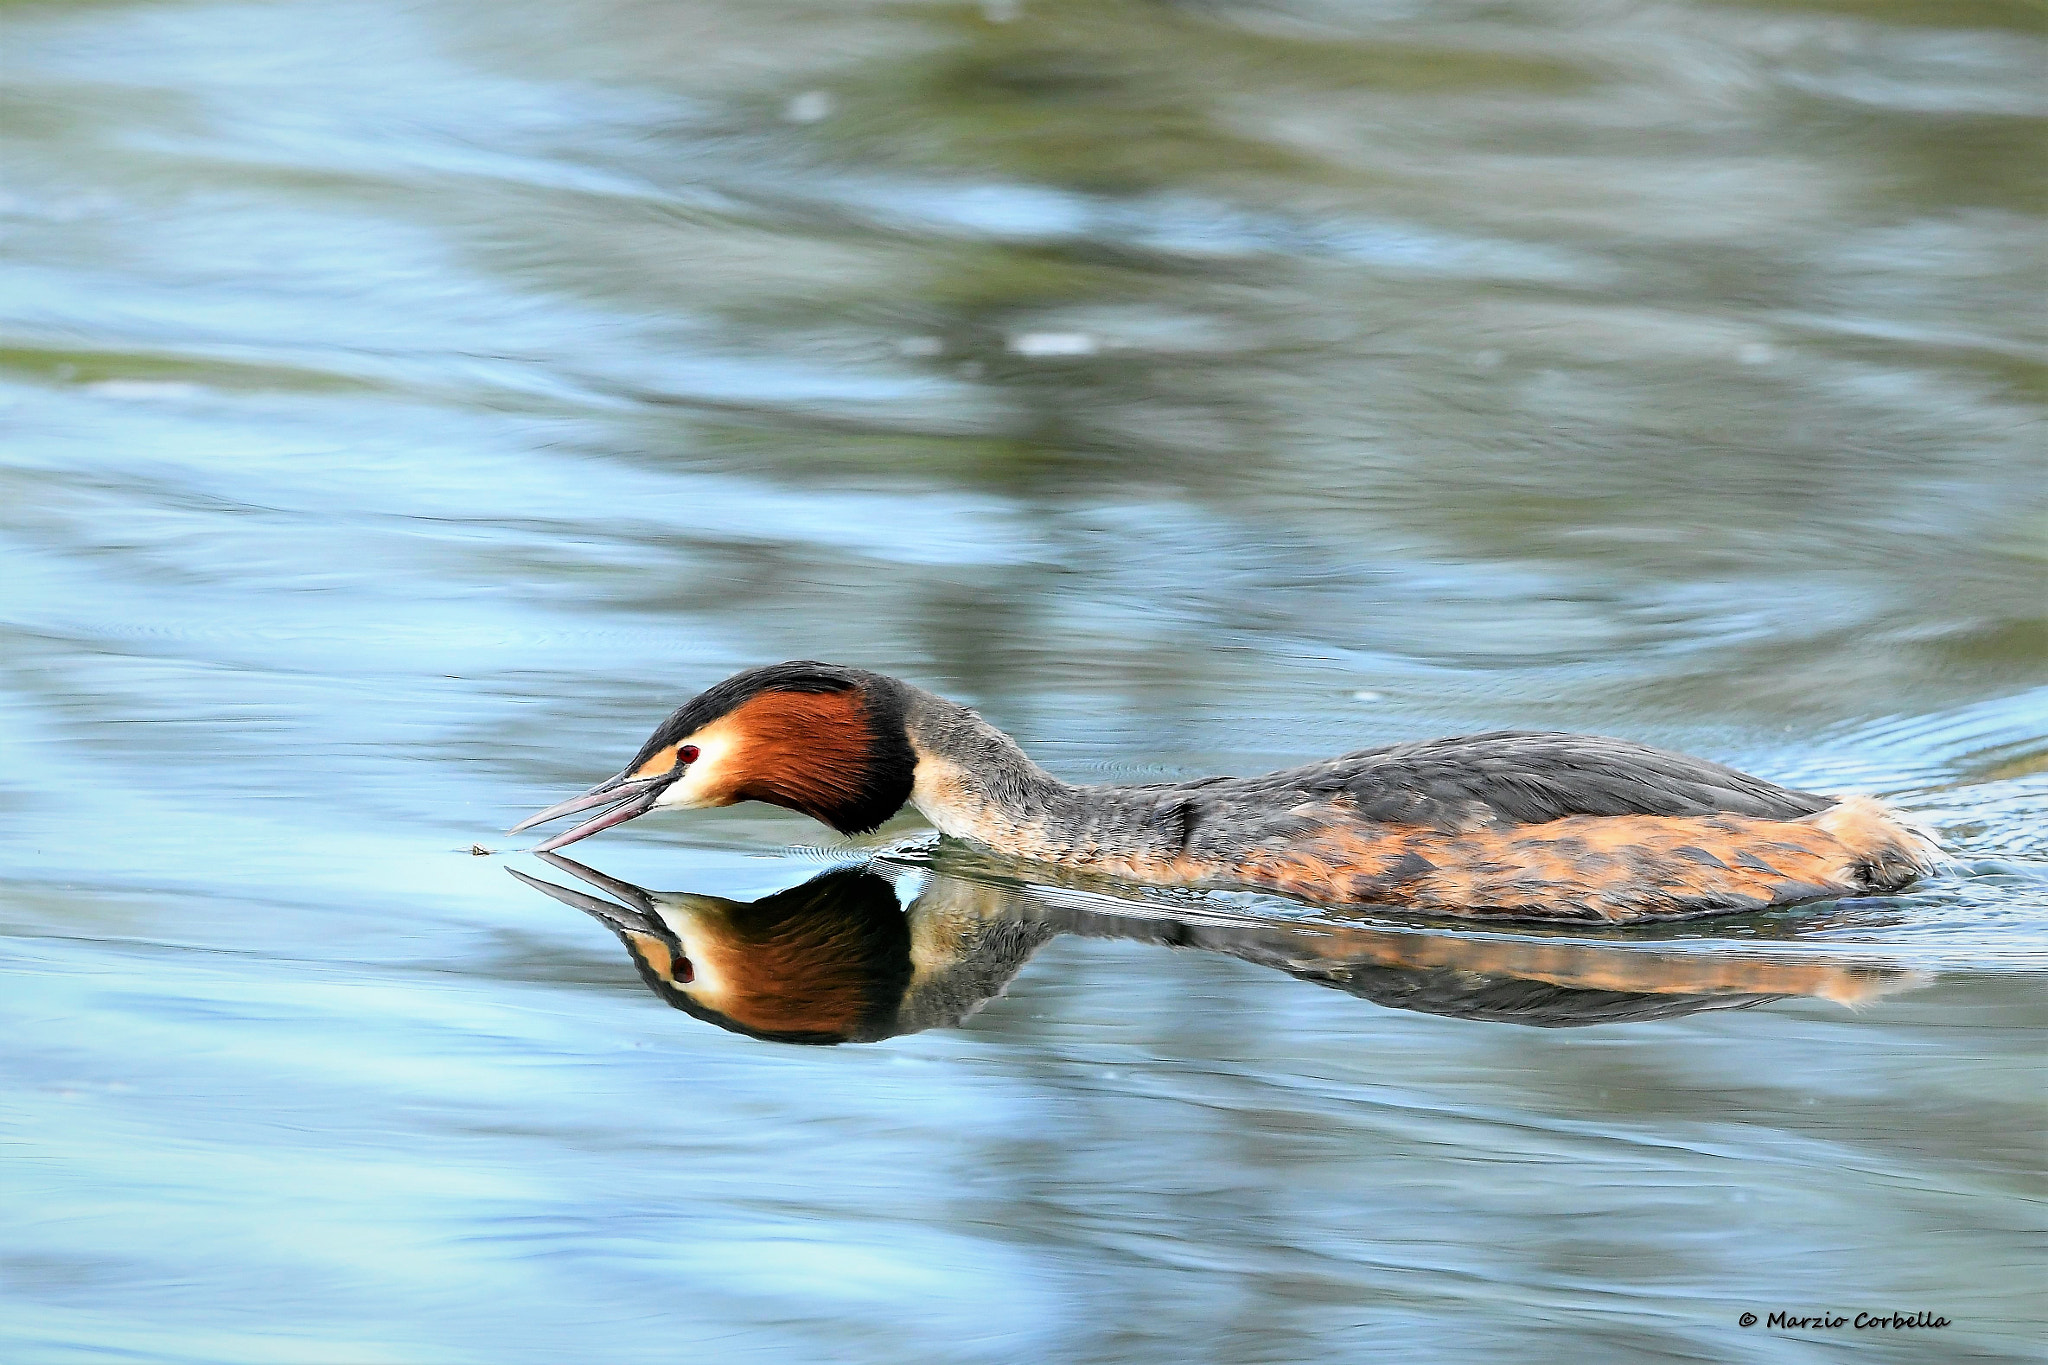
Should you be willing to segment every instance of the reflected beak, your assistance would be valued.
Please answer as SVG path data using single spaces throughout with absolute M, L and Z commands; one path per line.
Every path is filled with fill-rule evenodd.
M 663 790 L 674 780 L 675 774 L 664 774 L 642 779 L 633 779 L 623 773 L 580 795 L 545 809 L 513 826 L 509 832 L 517 833 L 571 814 L 602 806 L 610 808 L 599 815 L 550 838 L 537 846 L 535 851 L 544 852 L 559 848 L 636 817 L 651 809 Z
M 614 905 L 603 896 L 594 896 L 527 875 L 516 868 L 505 868 L 515 878 L 587 915 L 614 933 L 650 933 L 669 937 L 661 922 L 634 913 L 622 905 Z
M 655 898 L 646 889 L 610 876 L 559 854 L 543 852 L 537 855 L 546 863 L 608 893 L 645 916 L 654 916 L 656 907 Z
M 587 893 L 556 885 L 531 876 L 512 868 L 506 868 L 508 872 L 522 882 L 567 905 L 585 912 L 615 932 L 634 932 L 666 936 L 665 928 L 651 915 L 613 903 Z

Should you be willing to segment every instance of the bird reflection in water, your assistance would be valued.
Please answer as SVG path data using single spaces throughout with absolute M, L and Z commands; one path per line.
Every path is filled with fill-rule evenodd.
M 647 890 L 548 852 L 547 863 L 617 898 L 610 900 L 511 870 L 519 880 L 600 920 L 623 941 L 648 986 L 667 1003 L 707 1022 L 760 1040 L 813 1044 L 867 1042 L 959 1023 L 1003 990 L 1036 950 L 1058 934 L 1125 939 L 1226 954 L 1390 1007 L 1479 1020 L 1557 1028 L 1656 1019 L 1793 997 L 1815 997 L 1853 1006 L 1919 983 L 1920 974 L 1884 964 L 1840 959 L 1578 941 L 1514 938 L 1357 924 L 1289 921 L 1185 907 L 1132 904 L 915 869 L 919 884 L 906 910 L 895 881 L 913 869 L 884 862 L 836 869 L 757 901 Z

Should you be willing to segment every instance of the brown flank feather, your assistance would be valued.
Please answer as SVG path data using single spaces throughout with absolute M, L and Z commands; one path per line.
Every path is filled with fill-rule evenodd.
M 1328 823 L 1282 848 L 1260 850 L 1233 868 L 1181 869 L 1202 881 L 1257 886 L 1315 900 L 1394 905 L 1434 912 L 1624 922 L 1736 911 L 1894 889 L 1928 869 L 1935 854 L 1929 842 L 1870 798 L 1852 796 L 1818 814 L 1787 822 L 1740 816 L 1577 816 L 1506 830 L 1459 833 L 1357 822 L 1332 809 Z

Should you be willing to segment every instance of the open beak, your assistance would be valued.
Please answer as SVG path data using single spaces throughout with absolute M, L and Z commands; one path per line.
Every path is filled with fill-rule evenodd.
M 509 832 L 516 833 L 579 812 L 601 806 L 610 808 L 595 817 L 552 837 L 536 846 L 535 852 L 545 852 L 562 847 L 640 815 L 651 809 L 662 792 L 674 779 L 674 773 L 635 780 L 623 772 L 580 795 L 543 810 L 513 826 Z

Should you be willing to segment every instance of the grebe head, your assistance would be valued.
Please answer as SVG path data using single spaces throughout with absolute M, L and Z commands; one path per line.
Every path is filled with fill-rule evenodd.
M 610 809 L 538 845 L 539 852 L 557 849 L 658 807 L 710 808 L 754 799 L 799 811 L 845 834 L 865 833 L 879 826 L 910 798 L 917 760 L 905 732 L 903 685 L 879 674 L 810 661 L 793 661 L 743 672 L 710 688 L 671 714 L 649 737 L 623 771 L 585 793 L 535 814 L 512 828 L 514 833 L 570 814 L 602 806 Z
M 627 948 L 646 984 L 669 1005 L 730 1031 L 778 1042 L 825 1044 L 888 1037 L 913 974 L 909 925 L 888 879 L 861 868 L 842 868 L 753 903 L 706 895 L 647 892 L 556 855 L 542 854 L 549 863 L 620 897 L 624 906 L 512 871 L 521 881 L 589 914 L 610 928 Z

